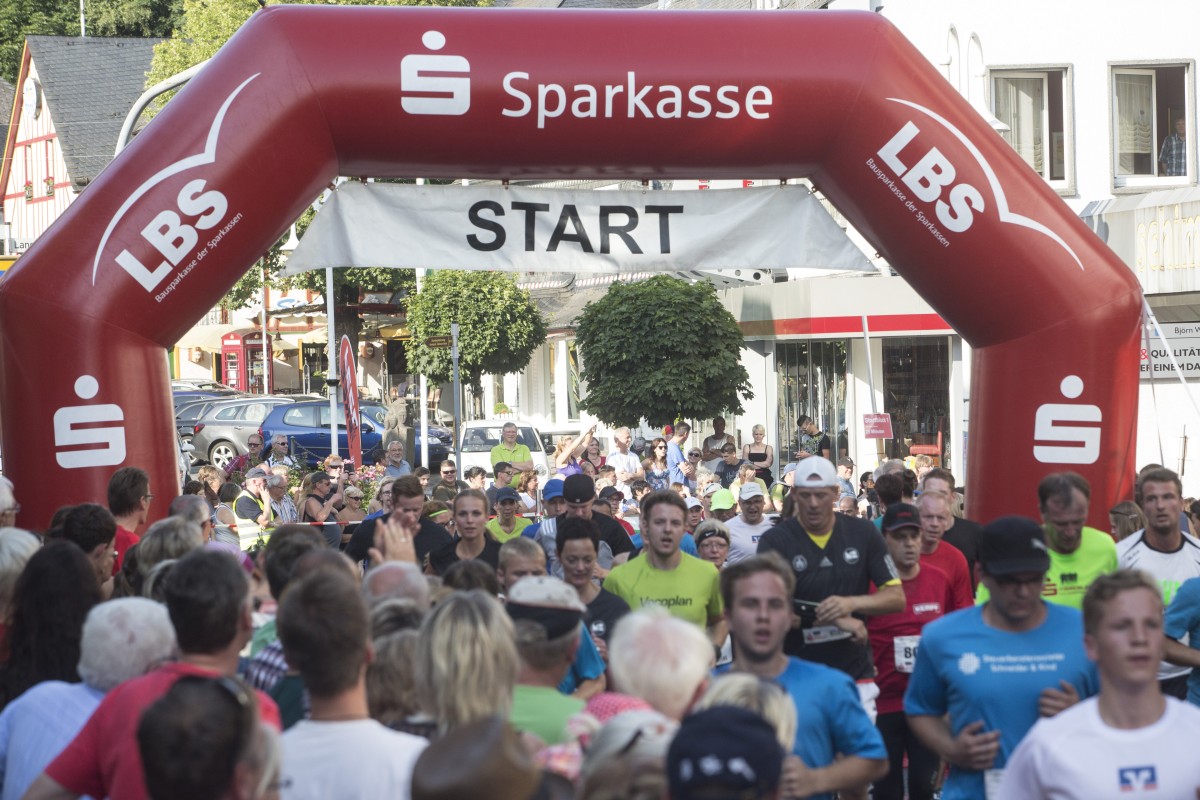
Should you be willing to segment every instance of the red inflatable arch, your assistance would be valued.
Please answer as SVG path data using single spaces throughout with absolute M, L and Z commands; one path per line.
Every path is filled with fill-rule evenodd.
M 154 517 L 165 514 L 176 463 L 164 352 L 209 309 L 336 175 L 460 178 L 719 178 L 808 176 L 974 349 L 968 476 L 972 516 L 985 520 L 1008 512 L 1036 513 L 1035 482 L 1049 470 L 1076 469 L 1093 483 L 1092 523 L 1103 527 L 1109 500 L 1129 495 L 1136 414 L 1140 290 L 1129 271 L 888 22 L 868 13 L 482 10 L 304 6 L 261 10 L 102 174 L 7 275 L 1 289 L 4 463 L 24 507 L 19 524 L 40 528 L 60 504 L 103 498 L 110 474 L 121 465 L 143 465 L 152 475 Z

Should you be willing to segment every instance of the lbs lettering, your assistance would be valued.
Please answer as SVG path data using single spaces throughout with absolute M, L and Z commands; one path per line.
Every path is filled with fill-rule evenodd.
M 194 249 L 199 241 L 198 231 L 206 231 L 218 225 L 223 219 L 228 209 L 227 199 L 220 191 L 206 189 L 205 180 L 198 179 L 189 182 L 181 189 L 176 198 L 177 211 L 172 209 L 161 210 L 141 231 L 141 235 L 163 259 L 155 268 L 149 268 L 128 250 L 123 250 L 116 258 L 118 264 L 148 292 L 152 292 Z M 184 216 L 193 221 L 184 221 Z
M 905 152 L 921 130 L 910 120 L 876 153 L 883 161 L 898 176 L 917 198 L 927 203 L 935 203 L 935 213 L 944 228 L 955 233 L 964 232 L 971 226 L 975 212 L 981 212 L 985 209 L 984 198 L 978 189 L 967 183 L 955 184 L 956 170 L 952 162 L 936 147 L 932 147 L 922 155 L 911 168 L 904 161 L 913 158 Z M 946 189 L 950 189 L 945 200 L 941 199 Z

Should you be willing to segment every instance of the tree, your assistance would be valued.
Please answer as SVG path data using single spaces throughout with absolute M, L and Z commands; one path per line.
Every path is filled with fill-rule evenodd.
M 683 418 L 704 419 L 728 412 L 739 414 L 743 411 L 740 398 L 752 399 L 748 373 L 739 361 L 744 338 L 733 315 L 719 301 L 711 282 L 692 283 L 660 274 L 646 281 L 613 284 L 604 297 L 586 306 L 576 325 L 576 337 L 588 392 L 579 405 L 608 425 L 636 426 L 644 418 L 656 428 Z
M 59 35 L 78 36 L 80 29 L 80 0 L 4 0 L 0 5 L 0 76 L 11 82 L 16 79 L 25 37 L 29 35 Z M 183 0 L 86 0 L 84 6 L 88 36 L 166 37 L 177 26 L 183 9 Z
M 410 371 L 423 374 L 437 382 L 450 381 L 452 370 L 451 351 L 447 348 L 430 348 L 424 343 L 429 336 L 450 335 L 452 322 L 460 325 L 460 375 L 462 381 L 478 391 L 483 373 L 506 374 L 519 371 L 527 365 L 533 353 L 546 339 L 546 323 L 527 291 L 520 289 L 511 274 L 496 272 L 437 270 L 428 274 L 420 292 L 409 296 L 408 323 L 412 336 L 407 348 Z

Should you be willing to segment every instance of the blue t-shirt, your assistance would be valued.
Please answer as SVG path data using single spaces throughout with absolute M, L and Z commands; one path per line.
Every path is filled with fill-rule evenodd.
M 670 439 L 667 444 L 667 463 L 669 474 L 669 479 L 672 483 L 677 482 L 687 486 L 690 482 L 680 469 L 680 465 L 687 462 L 679 445 Z
M 569 695 L 574 692 L 583 681 L 597 678 L 604 674 L 606 667 L 590 634 L 585 625 L 582 629 L 580 643 L 570 669 L 557 688 L 561 693 Z
M 1046 603 L 1047 619 L 1036 629 L 1019 633 L 996 629 L 983 622 L 983 605 L 960 610 L 928 624 L 924 629 L 905 700 L 906 714 L 940 716 L 949 713 L 952 736 L 969 724 L 983 720 L 981 733 L 1000 730 L 1000 748 L 992 768 L 1001 769 L 1038 718 L 1038 698 L 1045 688 L 1060 689 L 1059 680 L 1071 682 L 1082 700 L 1097 693 L 1100 686 L 1094 664 L 1088 659 L 1083 646 L 1082 615 L 1077 609 Z M 972 800 L 985 796 L 984 772 L 952 767 L 943 789 L 942 800 Z
M 1186 634 L 1191 648 L 1200 649 L 1200 578 L 1192 578 L 1183 582 L 1176 591 L 1165 612 L 1164 627 L 1164 634 L 1172 639 L 1181 640 Z M 1200 670 L 1193 669 L 1188 679 L 1188 702 L 1200 706 Z
M 680 549 L 683 553 L 698 557 L 698 551 L 693 536 L 689 533 L 685 533 L 680 542 Z M 644 540 L 640 533 L 636 533 L 630 538 L 636 550 L 641 551 L 644 547 Z
M 845 673 L 826 666 L 789 656 L 787 668 L 775 680 L 791 697 L 796 708 L 798 723 L 793 751 L 810 769 L 822 768 L 834 763 L 836 753 L 870 759 L 887 760 L 888 754 L 881 736 L 864 709 L 855 683 Z M 834 794 L 811 795 L 810 800 L 832 800 Z M 716 667 L 715 674 L 724 674 L 730 671 L 731 665 Z

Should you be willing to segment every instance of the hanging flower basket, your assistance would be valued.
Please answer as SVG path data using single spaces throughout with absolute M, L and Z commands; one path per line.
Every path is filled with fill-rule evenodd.
M 33 183 L 30 181 L 26 181 L 23 187 L 26 200 L 32 200 L 33 196 Z
M 53 176 L 49 176 L 44 179 L 45 189 L 45 196 L 53 196 L 55 193 L 55 180 Z

